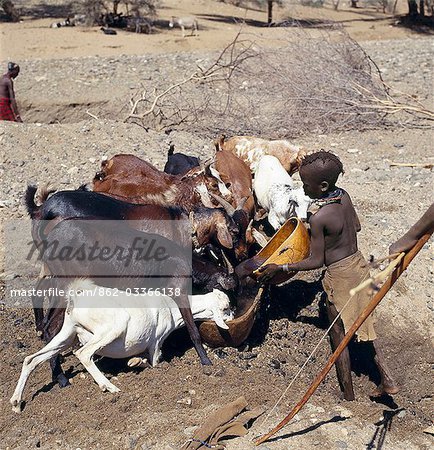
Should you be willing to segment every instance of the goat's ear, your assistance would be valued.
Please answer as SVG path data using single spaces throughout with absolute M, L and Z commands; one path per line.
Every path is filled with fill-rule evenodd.
M 222 329 L 226 329 L 225 330 L 229 329 L 228 325 L 224 322 L 221 310 L 217 308 L 213 309 L 213 319 L 217 326 Z
M 224 247 L 229 249 L 233 249 L 233 245 L 232 238 L 228 230 L 226 225 L 218 224 L 217 225 L 217 239 L 220 244 Z

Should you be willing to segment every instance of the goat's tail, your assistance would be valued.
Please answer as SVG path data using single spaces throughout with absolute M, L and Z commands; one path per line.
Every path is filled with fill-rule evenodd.
M 40 207 L 36 204 L 35 200 L 35 196 L 38 191 L 37 199 L 41 206 L 46 200 L 51 193 L 56 192 L 56 190 L 52 189 L 47 185 L 44 186 L 39 189 L 39 193 L 37 187 L 33 185 L 28 185 L 28 186 L 24 195 L 24 202 L 28 213 L 32 219 L 36 218 L 38 212 Z
M 56 189 L 52 188 L 49 184 L 45 184 L 40 188 L 38 193 L 36 197 L 38 201 L 40 204 L 41 205 L 46 201 L 49 195 L 56 192 Z
M 31 218 L 34 218 L 35 214 L 39 207 L 36 204 L 34 198 L 37 191 L 37 187 L 33 185 L 28 185 L 28 186 L 24 195 L 24 201 L 27 211 Z
M 167 155 L 168 157 L 173 155 L 174 153 L 175 145 L 172 143 L 170 143 L 168 153 Z

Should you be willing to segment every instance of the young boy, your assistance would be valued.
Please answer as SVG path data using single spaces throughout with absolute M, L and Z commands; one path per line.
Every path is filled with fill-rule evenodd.
M 318 204 L 319 210 L 309 218 L 311 233 L 311 255 L 306 259 L 298 263 L 281 265 L 271 264 L 261 268 L 262 274 L 259 281 L 266 282 L 281 271 L 303 271 L 317 269 L 326 266 L 323 286 L 328 298 L 327 305 L 329 320 L 332 321 L 350 298 L 349 291 L 369 277 L 369 268 L 357 245 L 357 233 L 361 229 L 359 220 L 349 196 L 343 189 L 336 187 L 336 182 L 343 169 L 341 161 L 334 154 L 322 150 L 307 156 L 303 159 L 299 171 L 305 193 Z M 376 396 L 398 393 L 398 388 L 390 374 L 378 345 L 371 315 L 356 332 L 357 341 L 364 341 L 369 346 L 368 350 L 378 370 L 379 385 L 372 395 Z M 364 290 L 354 296 L 342 312 L 341 319 L 335 325 L 332 335 L 333 346 L 336 347 L 343 336 L 342 321 L 346 332 L 369 302 L 370 294 Z M 351 381 L 349 356 L 347 349 L 339 359 L 337 365 L 338 377 L 343 385 L 345 398 L 354 399 Z M 348 385 L 345 389 L 345 378 Z

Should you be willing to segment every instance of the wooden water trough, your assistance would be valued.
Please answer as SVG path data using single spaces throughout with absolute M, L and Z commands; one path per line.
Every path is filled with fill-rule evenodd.
M 280 264 L 297 262 L 308 257 L 310 249 L 310 240 L 308 232 L 303 223 L 298 218 L 290 218 L 270 240 L 267 244 L 257 255 L 242 263 L 255 279 L 258 274 L 258 270 L 261 266 L 272 263 Z M 212 321 L 204 321 L 199 326 L 199 331 L 204 342 L 211 347 L 238 347 L 247 339 L 254 324 L 259 307 L 264 296 L 264 288 L 256 286 L 237 299 L 237 308 L 234 319 L 227 322 L 229 330 L 222 330 Z M 269 283 L 274 284 L 279 284 L 289 279 L 294 274 L 284 273 L 274 277 Z

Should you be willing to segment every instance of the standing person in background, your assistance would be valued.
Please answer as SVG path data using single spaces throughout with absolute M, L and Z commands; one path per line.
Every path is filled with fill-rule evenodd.
M 17 77 L 20 71 L 20 67 L 16 64 L 12 62 L 8 62 L 8 71 L 1 77 L 0 82 L 0 120 L 22 122 L 21 116 L 20 116 L 16 102 L 13 84 L 13 80 Z

